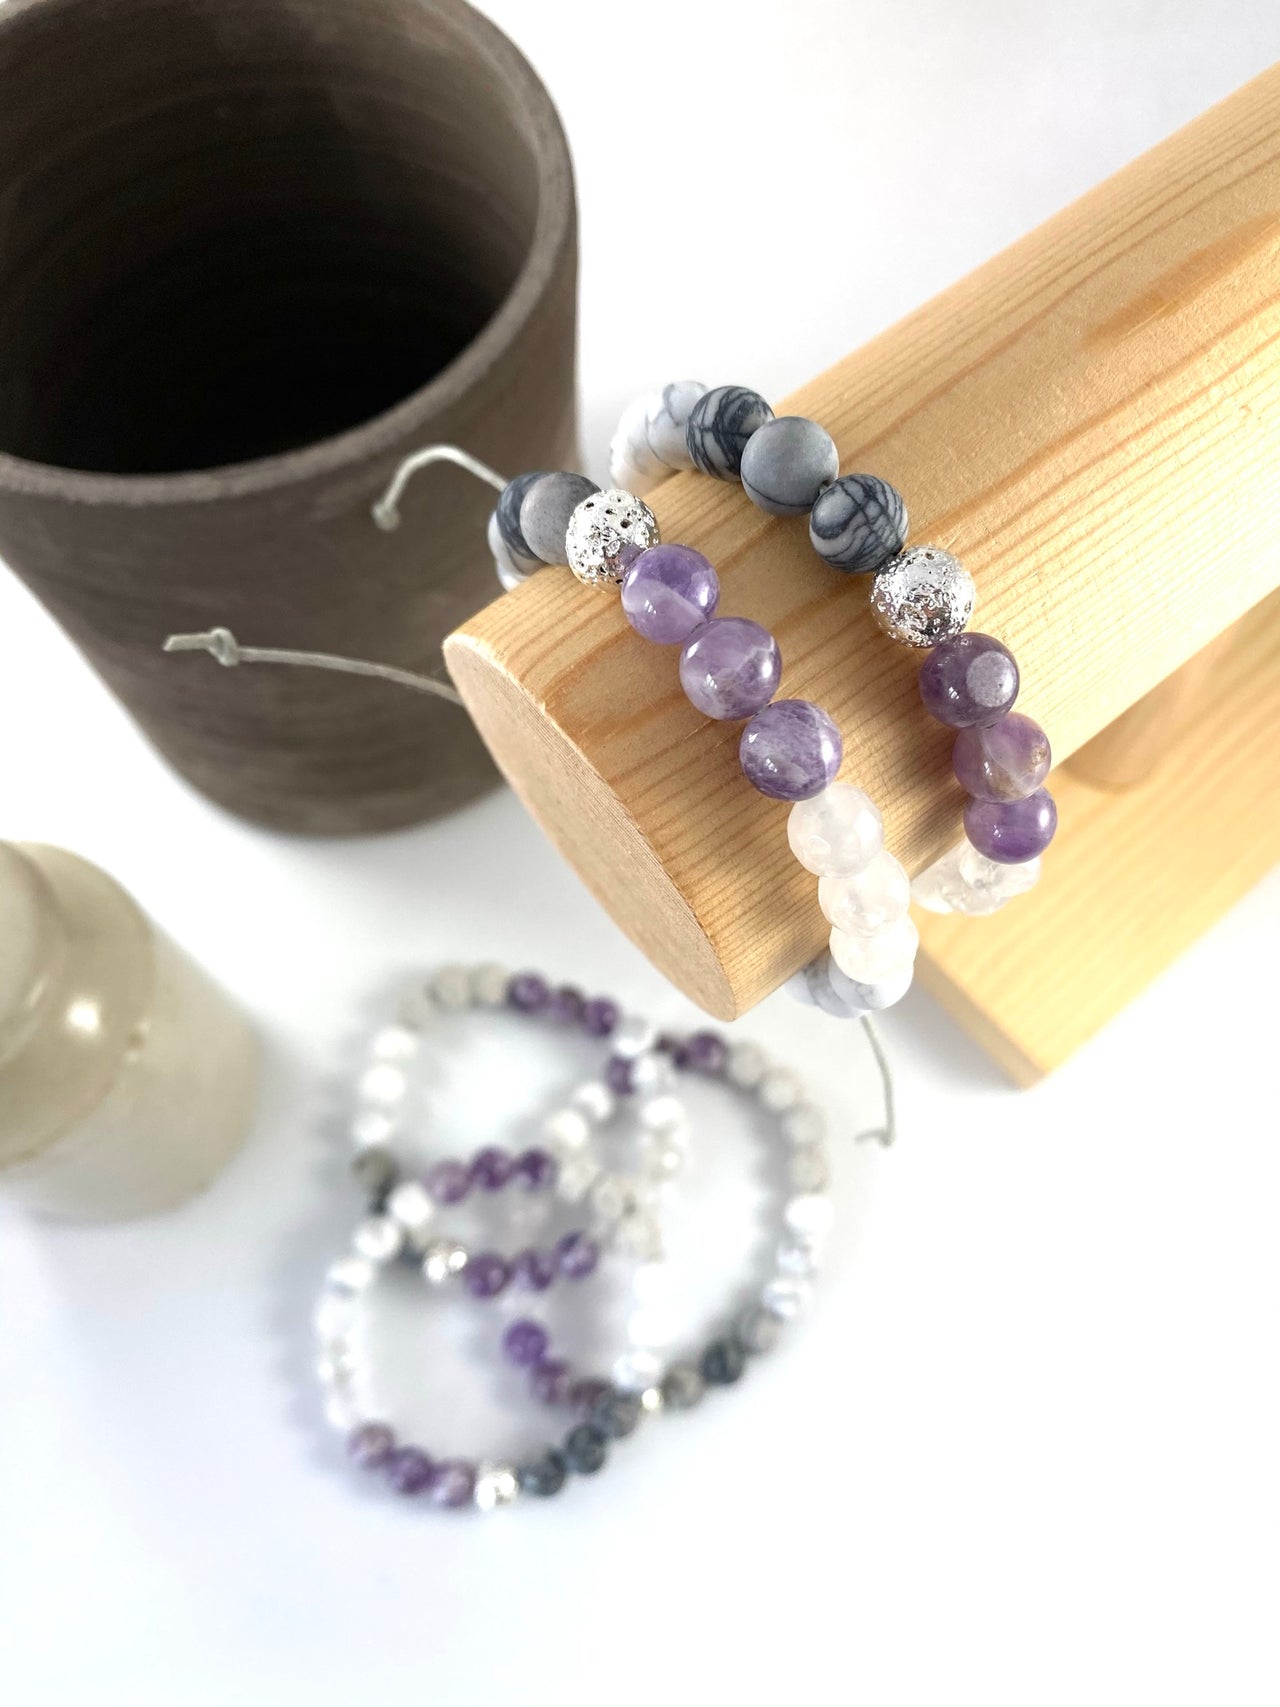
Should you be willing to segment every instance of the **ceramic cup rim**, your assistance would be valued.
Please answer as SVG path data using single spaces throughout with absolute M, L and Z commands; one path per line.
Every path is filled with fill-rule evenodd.
M 140 508 L 229 502 L 335 476 L 355 465 L 402 453 L 405 442 L 459 402 L 506 354 L 553 284 L 565 243 L 573 240 L 575 203 L 571 158 L 560 118 L 550 95 L 525 56 L 497 26 L 465 0 L 413 0 L 420 5 L 462 25 L 471 49 L 489 60 L 507 92 L 526 133 L 538 178 L 538 205 L 533 231 L 521 265 L 504 298 L 474 338 L 428 381 L 370 419 L 300 447 L 267 456 L 192 471 L 138 474 L 74 470 L 0 451 L 0 492 L 88 505 L 124 505 Z M 30 12 L 77 4 L 77 0 L 5 0 L 0 6 L 0 38 Z

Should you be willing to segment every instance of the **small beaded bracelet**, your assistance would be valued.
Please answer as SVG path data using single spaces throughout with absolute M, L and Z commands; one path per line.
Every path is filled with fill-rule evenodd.
M 839 450 L 820 424 L 803 417 L 776 417 L 765 399 L 749 388 L 680 381 L 632 402 L 624 412 L 610 447 L 610 479 L 643 495 L 674 470 L 695 468 L 722 480 L 739 479 L 751 502 L 770 515 L 808 515 L 810 543 L 823 562 L 847 573 L 872 575 L 870 603 L 877 624 L 892 639 L 915 648 L 932 648 L 919 673 L 923 705 L 936 720 L 957 731 L 952 760 L 955 776 L 970 797 L 964 811 L 965 839 L 916 879 L 913 898 L 932 911 L 986 914 L 1033 887 L 1057 822 L 1056 805 L 1043 784 L 1051 765 L 1050 742 L 1037 722 L 1012 710 L 1019 688 L 1019 669 L 1009 649 L 992 636 L 966 632 L 976 598 L 973 579 L 953 555 L 933 545 L 906 547 L 908 519 L 906 504 L 894 487 L 873 473 L 839 474 Z

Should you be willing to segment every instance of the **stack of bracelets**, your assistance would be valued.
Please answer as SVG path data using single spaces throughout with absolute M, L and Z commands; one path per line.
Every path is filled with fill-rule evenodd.
M 838 449 L 825 429 L 802 417 L 776 418 L 763 398 L 747 388 L 682 381 L 626 409 L 611 447 L 610 490 L 572 473 L 527 473 L 507 483 L 491 519 L 488 535 L 500 579 L 508 589 L 546 565 L 566 563 L 586 585 L 619 585 L 623 614 L 643 639 L 680 648 L 679 677 L 687 697 L 707 718 L 745 722 L 740 744 L 741 769 L 756 790 L 791 804 L 787 836 L 796 859 L 819 879 L 817 900 L 831 927 L 828 950 L 789 982 L 793 995 L 838 1017 L 856 1017 L 895 1004 L 910 986 L 919 935 L 907 911 L 911 900 L 939 912 L 987 914 L 1033 886 L 1056 825 L 1056 806 L 1043 784 L 1052 762 L 1048 739 L 1036 721 L 1012 710 L 1020 686 L 1017 662 L 999 639 L 965 630 L 974 606 L 973 580 L 955 557 L 934 545 L 906 547 L 907 509 L 896 489 L 872 473 L 840 474 Z M 664 543 L 643 494 L 674 470 L 690 468 L 741 484 L 751 501 L 770 515 L 808 517 L 810 541 L 823 562 L 845 573 L 868 576 L 874 620 L 891 639 L 929 652 L 920 669 L 920 695 L 931 716 L 956 730 L 952 769 L 967 794 L 963 841 L 912 883 L 900 862 L 884 848 L 882 814 L 861 788 L 836 780 L 843 754 L 842 735 L 826 711 L 806 699 L 775 698 L 783 666 L 777 640 L 750 618 L 718 615 L 719 582 L 711 562 L 689 546 Z
M 353 1463 L 381 1475 L 393 1491 L 445 1508 L 496 1509 L 524 1495 L 551 1496 L 572 1476 L 594 1474 L 605 1465 L 612 1443 L 632 1434 L 646 1414 L 692 1407 L 709 1387 L 736 1384 L 751 1358 L 767 1351 L 807 1301 L 831 1217 L 823 1117 L 788 1071 L 770 1065 L 753 1043 L 730 1045 L 710 1031 L 679 1040 L 619 1011 L 614 1002 L 487 965 L 472 969 L 448 966 L 408 994 L 394 1022 L 377 1033 L 359 1087 L 352 1172 L 368 1203 L 347 1253 L 328 1268 L 315 1318 L 326 1415 L 343 1434 Z M 517 1462 L 435 1455 L 402 1440 L 370 1398 L 365 1314 L 380 1275 L 394 1266 L 420 1271 L 428 1291 L 453 1287 L 482 1305 L 502 1297 L 528 1297 L 528 1309 L 495 1329 L 495 1350 L 526 1375 L 532 1399 L 569 1415 L 568 1430 Z M 716 1078 L 755 1096 L 778 1122 L 788 1150 L 789 1195 L 780 1207 L 770 1276 L 694 1351 L 672 1352 L 664 1312 L 652 1308 L 664 1289 L 660 1213 L 664 1190 L 683 1165 L 688 1124 L 675 1088 L 680 1071 Z M 439 1157 L 414 1174 L 398 1149 L 409 1070 L 435 1017 L 473 1006 L 540 1018 L 552 1031 L 585 1033 L 605 1051 L 600 1077 L 581 1083 L 544 1123 L 538 1144 L 515 1153 L 487 1144 L 467 1157 Z M 605 1376 L 577 1373 L 556 1353 L 538 1299 L 564 1282 L 578 1287 L 595 1273 L 606 1248 L 632 1262 L 632 1288 L 639 1306 L 630 1317 L 626 1344 Z M 440 1225 L 450 1210 L 470 1198 L 501 1208 L 515 1197 L 570 1204 L 568 1230 L 516 1250 L 470 1249 Z M 642 1137 L 640 1169 L 628 1175 L 605 1165 L 602 1132 L 623 1103 L 633 1106 Z

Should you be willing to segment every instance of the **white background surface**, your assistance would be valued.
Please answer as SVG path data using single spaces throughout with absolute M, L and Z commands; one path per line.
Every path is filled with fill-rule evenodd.
M 0 1215 L 0 1696 L 8 1705 L 321 1707 L 426 1699 L 445 1707 L 744 1707 L 780 1703 L 1249 1707 L 1280 1702 L 1280 1523 L 1275 985 L 1280 885 L 1270 881 L 1049 1085 L 1014 1094 L 923 996 L 913 996 L 886 1027 L 900 1074 L 904 1136 L 892 1155 L 840 1154 L 841 1249 L 805 1329 L 743 1388 L 633 1444 L 605 1476 L 552 1503 L 478 1522 L 442 1520 L 356 1485 L 318 1425 L 307 1373 L 310 1290 L 346 1214 L 324 1085 L 364 998 L 398 966 L 497 956 L 614 990 L 676 1022 L 688 1014 L 597 909 L 506 795 L 435 828 L 353 845 L 291 843 L 229 822 L 173 781 L 42 614 L 9 579 L 0 579 L 2 833 L 70 845 L 116 872 L 259 1016 L 271 1048 L 263 1115 L 246 1151 L 203 1200 L 152 1226 L 65 1232 Z M 576 150 L 582 203 L 585 439 L 599 453 L 620 403 L 654 381 L 691 371 L 783 393 L 1266 65 L 1280 46 L 1275 7 L 1199 0 L 1045 6 L 878 0 L 719 5 L 652 0 L 637 10 L 509 0 L 491 7 L 546 75 Z M 741 1025 L 811 1073 L 850 1120 L 854 1083 L 826 1028 L 774 1000 Z M 610 206 L 621 196 L 654 232 L 652 257 L 620 262 Z

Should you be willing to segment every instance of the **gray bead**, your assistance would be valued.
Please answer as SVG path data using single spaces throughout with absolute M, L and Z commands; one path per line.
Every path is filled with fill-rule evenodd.
M 563 1458 L 571 1470 L 578 1474 L 591 1474 L 602 1468 L 607 1456 L 607 1436 L 593 1424 L 581 1424 L 571 1430 L 565 1439 L 562 1450 Z
M 509 482 L 499 497 L 494 514 L 498 531 L 516 569 L 530 572 L 542 565 L 541 561 L 532 550 L 521 531 L 520 512 L 524 497 L 534 484 L 544 478 L 544 471 L 534 471 L 517 476 Z
M 660 1390 L 664 1407 L 675 1409 L 688 1409 L 697 1404 L 705 1393 L 705 1383 L 700 1371 L 691 1363 L 678 1363 L 671 1366 L 661 1384 Z
M 771 515 L 801 515 L 810 512 L 823 489 L 838 477 L 840 459 L 833 439 L 818 423 L 803 417 L 780 417 L 767 422 L 753 434 L 742 453 L 740 473 L 744 490 L 756 506 Z
M 560 1491 L 567 1477 L 568 1469 L 565 1459 L 559 1451 L 550 1448 L 544 1455 L 521 1466 L 517 1474 L 520 1487 L 522 1491 L 538 1497 L 549 1497 Z
M 520 529 L 530 551 L 544 563 L 560 565 L 566 563 L 565 539 L 570 518 L 579 504 L 599 490 L 596 484 L 583 476 L 566 471 L 545 475 L 528 488 L 520 505 Z
M 592 1409 L 590 1423 L 614 1440 L 628 1437 L 637 1427 L 643 1413 L 643 1408 L 638 1394 L 615 1391 L 608 1394 Z
M 686 430 L 686 446 L 693 465 L 704 473 L 726 480 L 738 478 L 744 449 L 754 433 L 774 416 L 772 409 L 758 393 L 740 386 L 722 386 L 706 392 L 692 408 Z
M 709 1343 L 704 1351 L 701 1362 L 702 1375 L 709 1385 L 727 1385 L 735 1383 L 741 1378 L 745 1367 L 745 1351 L 735 1338 L 722 1338 Z
M 900 494 L 889 483 L 873 475 L 853 473 L 839 478 L 818 497 L 810 517 L 810 540 L 816 552 L 831 566 L 853 573 L 874 572 L 901 550 L 908 531 L 907 508 Z
M 687 423 L 692 410 L 707 389 L 701 381 L 685 381 L 671 382 L 662 388 L 660 404 L 649 413 L 646 422 L 646 438 L 651 451 L 661 464 L 670 469 L 686 469 L 693 466 L 687 443 Z
M 350 1163 L 350 1172 L 366 1195 L 371 1207 L 380 1208 L 398 1179 L 398 1169 L 394 1158 L 389 1151 L 377 1144 L 358 1150 Z
M 784 1325 L 780 1319 L 762 1306 L 757 1306 L 747 1311 L 738 1325 L 736 1336 L 745 1351 L 753 1355 L 760 1355 L 771 1351 L 779 1341 Z

